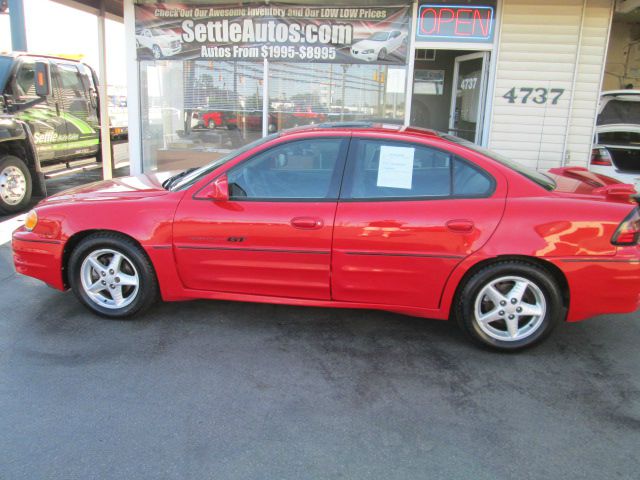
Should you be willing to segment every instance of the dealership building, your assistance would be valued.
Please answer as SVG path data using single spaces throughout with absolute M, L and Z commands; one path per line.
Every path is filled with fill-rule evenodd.
M 636 19 L 632 17 L 637 2 L 605 0 L 461 0 L 453 1 L 349 0 L 327 3 L 305 0 L 286 2 L 207 2 L 155 3 L 124 0 L 124 17 L 127 39 L 128 96 L 131 170 L 135 173 L 200 165 L 259 138 L 289 127 L 333 121 L 351 122 L 372 120 L 413 125 L 451 133 L 492 149 L 530 167 L 542 169 L 565 165 L 588 166 L 601 89 L 619 89 L 634 83 L 638 58 Z

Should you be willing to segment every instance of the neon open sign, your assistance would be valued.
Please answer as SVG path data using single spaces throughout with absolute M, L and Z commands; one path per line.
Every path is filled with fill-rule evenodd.
M 487 42 L 492 42 L 495 20 L 495 10 L 494 6 L 430 4 L 422 4 L 419 9 L 416 36 L 419 41 Z

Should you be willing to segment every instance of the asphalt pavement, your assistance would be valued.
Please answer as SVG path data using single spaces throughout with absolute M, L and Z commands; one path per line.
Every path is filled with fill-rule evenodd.
M 637 479 L 640 471 L 640 314 L 605 316 L 579 323 L 561 325 L 543 345 L 520 354 L 499 354 L 475 347 L 451 323 L 365 310 L 325 309 L 209 301 L 159 304 L 135 321 L 109 321 L 88 313 L 70 293 L 62 293 L 14 272 L 9 243 L 0 245 L 0 427 L 0 479 L 474 479 Z
M 8 243 L 0 246 L 0 431 L 0 479 L 72 478 L 91 479 L 401 479 L 434 478 L 479 479 L 638 478 L 640 434 L 640 315 L 599 318 L 577 324 L 563 324 L 545 344 L 520 354 L 497 354 L 474 347 L 451 324 L 374 311 L 323 309 L 207 301 L 160 304 L 136 321 L 108 321 L 88 313 L 71 294 L 54 291 L 38 281 L 13 273 Z

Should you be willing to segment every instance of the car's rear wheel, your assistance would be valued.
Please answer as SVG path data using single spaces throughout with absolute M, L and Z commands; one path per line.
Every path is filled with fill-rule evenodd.
M 519 261 L 506 261 L 490 265 L 476 272 L 464 285 L 458 293 L 454 307 L 454 316 L 461 327 L 475 341 L 495 349 L 512 351 L 532 346 L 545 338 L 564 317 L 564 307 L 557 283 L 551 275 L 542 267 Z
M 151 306 L 158 298 L 158 288 L 157 279 L 152 265 L 143 250 L 129 238 L 113 233 L 100 233 L 87 236 L 73 251 L 69 260 L 69 279 L 73 292 L 82 303 L 95 313 L 110 318 L 125 318 L 141 312 Z

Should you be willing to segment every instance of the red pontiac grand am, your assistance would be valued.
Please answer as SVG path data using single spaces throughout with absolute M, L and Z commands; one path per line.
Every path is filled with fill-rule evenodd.
M 559 322 L 581 320 L 598 314 L 633 312 L 640 304 L 640 212 L 632 197 L 633 187 L 579 168 L 562 168 L 543 174 L 527 169 L 458 138 L 420 129 L 370 124 L 327 124 L 295 129 L 266 137 L 205 166 L 175 174 L 148 174 L 85 185 L 45 199 L 27 217 L 25 224 L 12 234 L 16 271 L 39 279 L 60 290 L 71 288 L 80 301 L 92 311 L 110 318 L 130 317 L 153 304 L 159 296 L 166 301 L 202 298 L 333 307 L 378 309 L 437 319 L 455 319 L 470 338 L 496 349 L 515 350 L 540 342 Z

